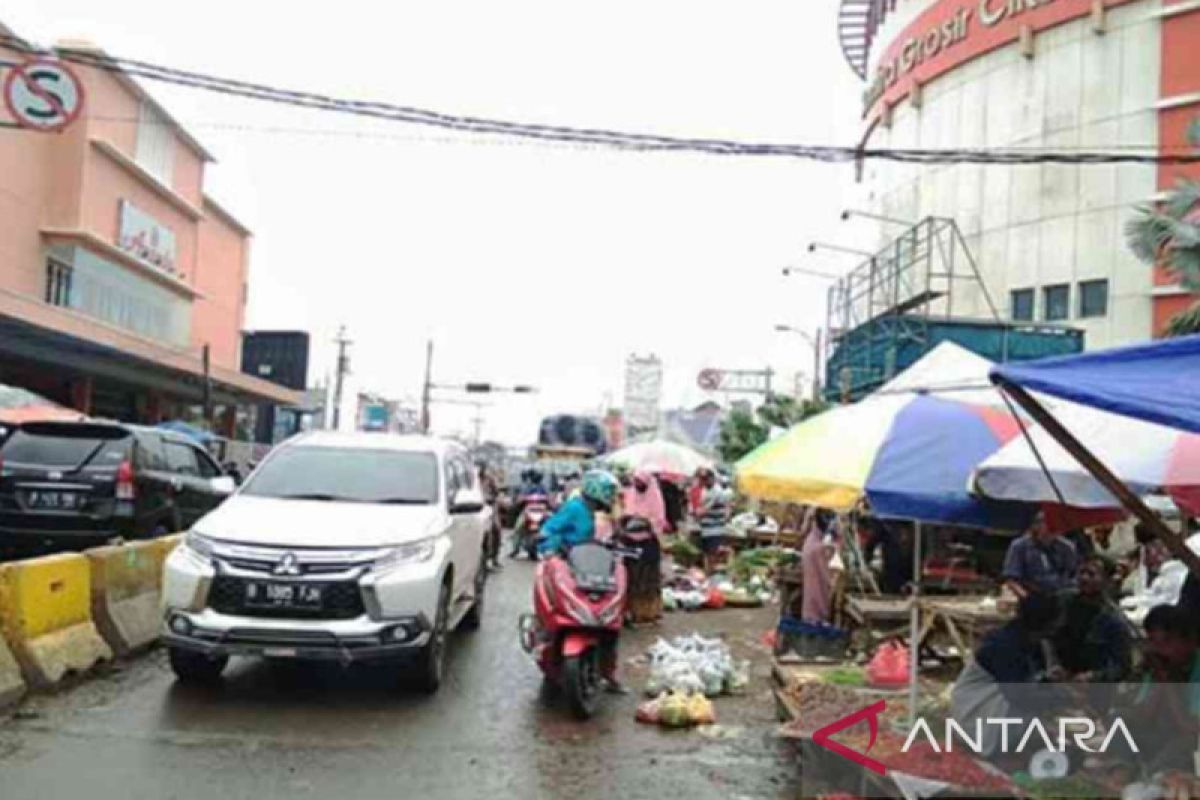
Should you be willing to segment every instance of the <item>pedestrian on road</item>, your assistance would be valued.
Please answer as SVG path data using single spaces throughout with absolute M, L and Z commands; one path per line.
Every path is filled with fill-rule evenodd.
M 634 624 L 658 621 L 662 615 L 661 572 L 661 536 L 667 525 L 664 502 L 656 476 L 640 470 L 632 476 L 631 485 L 623 492 L 622 540 L 625 545 L 640 552 L 639 558 L 629 566 L 629 618 Z
M 701 479 L 702 485 L 698 510 L 698 518 L 705 571 L 710 573 L 714 572 L 719 563 L 719 555 L 726 539 L 727 525 L 730 515 L 732 498 L 730 492 L 719 484 L 714 471 L 705 469 Z

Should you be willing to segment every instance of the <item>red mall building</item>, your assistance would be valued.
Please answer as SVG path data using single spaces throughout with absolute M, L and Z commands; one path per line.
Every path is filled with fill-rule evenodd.
M 1105 151 L 1182 152 L 1189 123 L 1200 116 L 1200 0 L 842 0 L 838 32 L 849 65 L 864 80 L 862 138 L 864 147 L 940 149 L 1011 148 Z M 981 278 L 1000 314 L 1016 321 L 1063 324 L 1084 330 L 1089 349 L 1147 339 L 1162 329 L 1165 320 L 1195 300 L 1169 278 L 1137 261 L 1125 246 L 1123 230 L 1135 206 L 1155 201 L 1181 177 L 1200 178 L 1200 166 L 1034 164 L 1019 166 L 898 164 L 871 160 L 864 167 L 857 207 L 894 219 L 916 221 L 930 216 L 954 219 L 975 258 Z M 963 316 L 989 316 L 977 284 L 958 287 L 953 307 Z M 877 236 L 881 244 L 897 231 L 881 223 Z

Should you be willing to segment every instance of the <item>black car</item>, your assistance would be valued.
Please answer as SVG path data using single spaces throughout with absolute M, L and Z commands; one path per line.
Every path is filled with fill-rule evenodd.
M 82 549 L 117 538 L 130 539 L 151 538 L 185 529 L 217 505 L 235 488 L 233 482 L 203 448 L 182 435 L 152 428 L 108 422 L 42 422 L 19 425 L 0 446 L 0 551 L 33 552 Z

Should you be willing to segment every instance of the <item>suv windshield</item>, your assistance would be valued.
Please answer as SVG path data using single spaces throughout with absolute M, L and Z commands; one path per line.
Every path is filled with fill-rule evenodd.
M 431 504 L 437 501 L 438 482 L 437 459 L 432 453 L 347 448 L 294 446 L 282 450 L 267 460 L 246 484 L 242 493 L 249 496 L 374 503 L 396 503 Z
M 35 428 L 18 429 L 4 444 L 0 452 L 5 462 L 11 465 L 29 465 L 73 469 L 88 466 L 116 468 L 129 454 L 132 437 L 126 432 L 118 428 L 81 425 L 77 427 Z

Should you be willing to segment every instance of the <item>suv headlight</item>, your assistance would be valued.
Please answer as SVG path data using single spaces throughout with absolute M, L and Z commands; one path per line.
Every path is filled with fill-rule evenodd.
M 185 534 L 182 545 L 186 552 L 195 559 L 206 564 L 210 563 L 212 559 L 213 549 L 213 541 L 207 537 L 193 531 L 189 531 Z
M 386 570 L 407 565 L 429 561 L 434 555 L 436 551 L 436 539 L 431 538 L 425 540 L 403 545 L 393 548 L 383 555 L 376 559 L 373 566 L 376 571 Z

